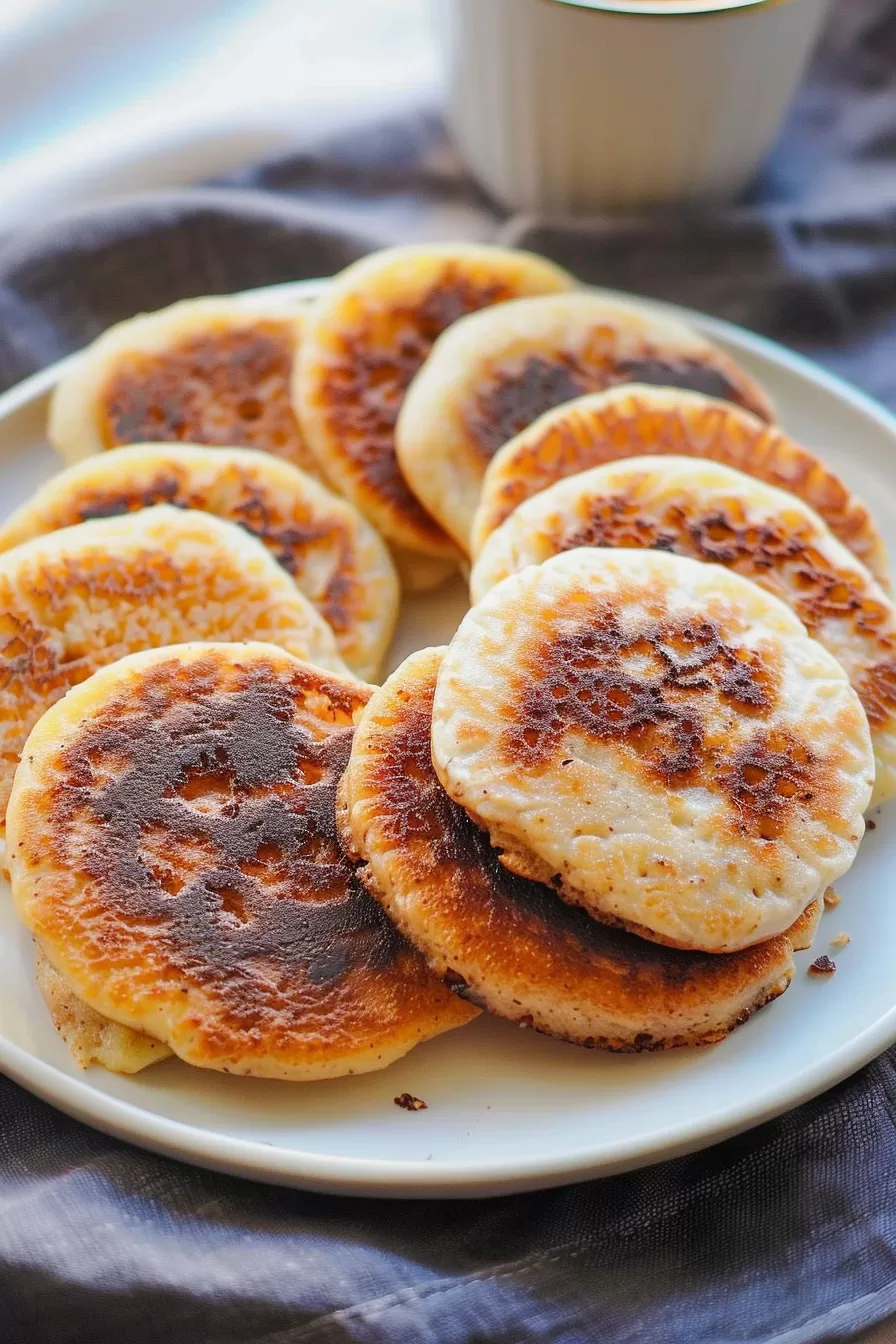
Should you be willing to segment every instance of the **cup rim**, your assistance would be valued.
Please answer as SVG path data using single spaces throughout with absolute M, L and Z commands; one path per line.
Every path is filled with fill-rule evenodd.
M 547 0 L 548 3 L 560 4 L 568 7 L 629 17 L 647 17 L 660 19 L 678 17 L 703 18 L 720 17 L 726 14 L 737 14 L 747 10 L 769 9 L 789 4 L 793 0 Z

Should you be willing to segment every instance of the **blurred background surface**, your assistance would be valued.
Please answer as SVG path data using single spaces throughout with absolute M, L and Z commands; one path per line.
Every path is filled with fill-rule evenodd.
M 76 204 L 135 189 L 185 184 L 294 147 L 304 140 L 394 110 L 435 100 L 437 61 L 429 0 L 150 0 L 4 0 L 0 8 L 0 228 L 59 205 Z

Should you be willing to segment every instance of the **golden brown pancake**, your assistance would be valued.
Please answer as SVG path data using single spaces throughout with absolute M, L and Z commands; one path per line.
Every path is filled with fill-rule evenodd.
M 99 671 L 50 710 L 30 735 L 8 810 L 11 886 L 16 909 L 58 971 L 85 1004 L 112 1020 L 163 1042 L 188 1063 L 227 1072 L 295 1080 L 331 1077 L 382 1068 L 418 1043 L 476 1015 L 435 979 L 363 888 L 337 840 L 334 806 L 335 789 L 349 756 L 354 725 L 371 688 L 313 667 L 270 645 L 192 644 L 133 655 Z
M 549 263 L 530 254 L 477 244 L 437 244 L 399 247 L 376 253 L 345 269 L 314 307 L 309 318 L 296 371 L 295 402 L 302 430 L 327 479 L 369 519 L 392 545 L 433 558 L 455 562 L 460 557 L 456 547 L 410 491 L 395 459 L 394 426 L 407 388 L 440 333 L 466 313 L 524 295 L 554 292 L 572 287 L 572 278 Z
M 663 551 L 579 548 L 526 568 L 494 587 L 463 619 L 442 662 L 432 716 L 433 765 L 449 795 L 488 831 L 506 867 L 552 883 L 562 895 L 599 918 L 671 946 L 714 953 L 734 952 L 782 933 L 854 861 L 874 780 L 874 758 L 866 715 L 839 662 L 816 642 L 784 603 L 737 573 Z
M 65 979 L 38 946 L 35 967 L 36 980 L 56 1028 L 80 1068 L 96 1064 L 112 1072 L 133 1074 L 170 1056 L 172 1052 L 161 1042 L 113 1021 L 89 1007 L 75 995 Z
M 343 786 L 342 824 L 350 846 L 363 859 L 362 877 L 394 921 L 456 993 L 514 1022 L 587 1046 L 636 1051 L 715 1042 L 788 987 L 793 971 L 792 948 L 809 944 L 820 910 L 817 902 L 791 931 L 744 952 L 723 956 L 675 951 L 599 924 L 582 911 L 563 904 L 551 889 L 516 876 L 501 865 L 486 833 L 445 794 L 434 772 L 430 749 L 431 712 L 442 650 L 425 650 L 411 656 L 371 698 L 359 724 Z
M 221 448 L 215 451 L 193 445 L 143 444 L 88 458 L 55 475 L 0 527 L 0 552 L 45 533 L 93 519 L 120 515 L 163 503 L 207 512 L 236 523 L 263 542 L 332 629 L 341 656 L 358 676 L 369 678 L 376 673 L 396 623 L 400 593 L 394 567 L 382 539 L 354 508 L 294 466 L 271 455 L 246 449 Z
M 836 537 L 858 557 L 885 588 L 890 588 L 886 547 L 868 509 L 818 457 L 775 428 L 735 407 L 689 392 L 640 386 L 619 388 L 565 405 L 543 416 L 497 452 L 485 474 L 472 534 L 473 555 L 477 555 L 488 537 L 521 502 L 567 476 L 628 457 L 666 454 L 704 458 L 721 463 L 795 494 L 817 512 Z
M 629 458 L 566 477 L 522 503 L 487 539 L 470 576 L 473 603 L 505 576 L 579 546 L 661 550 L 721 565 L 747 577 L 789 604 L 812 635 L 838 660 L 863 703 L 872 733 L 876 765 L 873 806 L 896 794 L 896 609 L 858 558 L 834 537 L 818 515 L 793 495 L 720 464 L 691 457 L 661 456 Z
M 332 670 L 345 671 L 330 629 L 263 546 L 237 526 L 203 513 L 160 506 L 131 515 L 88 522 L 34 539 L 0 556 L 0 831 L 14 771 L 27 734 L 48 707 L 100 667 L 128 653 L 191 639 L 226 640 L 265 639 Z
M 303 311 L 257 300 L 249 304 L 230 296 L 186 300 L 153 313 L 143 314 L 113 326 L 89 346 L 56 388 L 51 403 L 47 433 L 52 444 L 68 462 L 125 444 L 144 442 L 188 442 L 222 446 L 247 446 L 270 452 L 318 476 L 318 467 L 303 438 L 291 405 L 290 386 L 293 362 L 303 334 Z
M 441 337 L 409 389 L 396 428 L 397 460 L 412 490 L 460 547 L 469 552 L 471 531 L 484 472 L 495 453 L 542 414 L 561 403 L 620 384 L 643 383 L 695 389 L 743 407 L 765 419 L 773 419 L 772 407 L 761 388 L 736 363 L 683 323 L 654 314 L 640 306 L 583 292 L 523 299 L 466 317 Z

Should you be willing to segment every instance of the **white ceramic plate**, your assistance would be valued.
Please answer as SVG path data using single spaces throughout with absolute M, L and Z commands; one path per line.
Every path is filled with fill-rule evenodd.
M 224 1077 L 169 1060 L 129 1079 L 94 1069 L 80 1073 L 55 1032 L 33 981 L 31 940 L 18 925 L 5 893 L 0 893 L 0 1069 L 57 1107 L 96 1127 L 187 1161 L 254 1178 L 333 1192 L 387 1196 L 466 1196 L 526 1190 L 616 1172 L 697 1149 L 759 1123 L 819 1093 L 865 1064 L 896 1039 L 896 980 L 891 952 L 896 946 L 896 831 L 886 813 L 865 839 L 857 863 L 839 886 L 843 904 L 825 915 L 814 952 L 797 956 L 798 971 L 790 991 L 717 1047 L 638 1056 L 611 1056 L 581 1050 L 486 1017 L 419 1048 L 384 1072 L 330 1082 L 297 1085 Z M 896 556 L 896 419 L 855 390 L 781 347 L 696 313 L 683 314 L 763 382 L 776 401 L 783 424 L 799 439 L 818 450 L 871 505 Z M 58 466 L 44 438 L 47 396 L 64 365 L 56 365 L 0 397 L 0 514 L 14 507 Z M 467 605 L 459 582 L 406 605 L 389 668 L 414 648 L 448 640 Z M 838 973 L 825 981 L 806 977 L 806 966 L 842 928 L 853 940 L 836 955 Z M 409 1114 L 392 1103 L 404 1090 L 426 1099 L 429 1109 Z M 307 285 L 278 287 L 286 302 L 315 290 Z

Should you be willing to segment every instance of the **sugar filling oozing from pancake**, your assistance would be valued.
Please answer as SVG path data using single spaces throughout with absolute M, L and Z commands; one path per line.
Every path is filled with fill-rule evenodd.
M 513 1021 L 585 1046 L 641 1051 L 717 1041 L 787 987 L 793 971 L 792 947 L 808 945 L 818 911 L 801 927 L 746 951 L 726 956 L 677 951 L 600 924 L 582 910 L 563 903 L 552 888 L 517 876 L 502 865 L 487 833 L 447 796 L 433 768 L 430 741 L 432 706 L 442 649 L 413 654 L 371 699 L 361 719 L 343 785 L 348 842 L 362 858 L 364 881 L 453 991 Z
M 105 671 L 110 693 L 37 765 L 44 779 L 28 809 L 33 825 L 11 833 L 12 875 L 18 907 L 46 951 L 78 993 L 96 1009 L 164 1041 L 190 1063 L 231 1072 L 283 1078 L 324 1077 L 382 1067 L 420 1041 L 473 1015 L 437 983 L 360 884 L 336 837 L 333 795 L 350 753 L 353 720 L 368 695 L 367 687 L 330 677 L 275 650 L 252 644 L 242 651 L 196 646 L 187 658 L 165 649 L 116 686 Z

